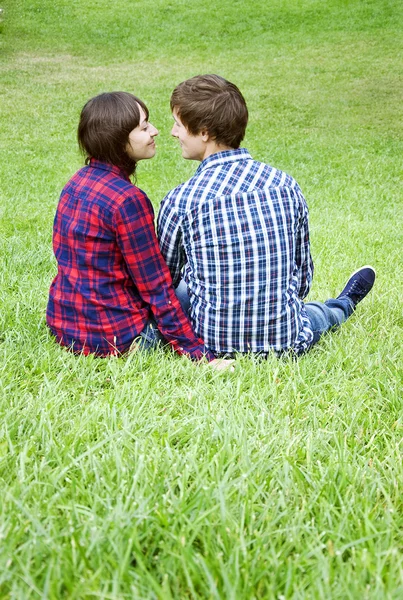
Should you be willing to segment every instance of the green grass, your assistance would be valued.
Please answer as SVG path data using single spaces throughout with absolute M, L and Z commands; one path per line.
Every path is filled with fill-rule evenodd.
M 212 4 L 199 0 L 91 2 L 80 0 L 3 0 L 4 16 L 0 29 L 0 599 L 230 599 L 398 599 L 403 597 L 403 489 L 402 232 L 402 3 L 396 0 L 257 0 L 226 0 Z M 147 191 L 157 209 L 165 192 L 192 174 L 197 164 L 183 161 L 170 133 L 169 95 L 176 83 L 202 72 L 217 72 L 240 85 L 251 113 L 245 145 L 255 157 L 290 172 L 301 185 L 310 207 L 312 248 L 316 269 L 311 299 L 323 300 L 340 290 L 350 272 L 363 263 L 374 264 L 378 275 L 375 289 L 347 324 L 298 361 L 238 359 L 234 373 L 219 373 L 164 352 L 107 360 L 72 356 L 56 345 L 44 325 L 47 294 L 55 269 L 51 246 L 52 221 L 61 187 L 81 164 L 75 139 L 78 116 L 84 101 L 101 91 L 123 89 L 144 98 L 160 132 L 156 159 L 138 165 L 138 184 Z

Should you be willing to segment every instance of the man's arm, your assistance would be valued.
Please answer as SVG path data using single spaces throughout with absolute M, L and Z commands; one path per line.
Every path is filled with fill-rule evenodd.
M 298 294 L 301 299 L 303 299 L 308 295 L 312 283 L 314 267 L 310 251 L 309 230 L 308 210 L 306 202 L 299 188 L 296 192 L 299 200 L 300 210 L 301 215 L 296 239 L 296 251 L 295 258 L 298 269 L 298 280 L 299 285 Z
M 182 240 L 181 221 L 177 213 L 176 208 L 172 199 L 172 192 L 163 199 L 159 212 L 157 223 L 157 230 L 161 252 L 167 264 L 171 274 L 175 288 L 179 283 L 181 278 L 181 272 L 182 268 L 186 262 L 186 254 L 183 245 Z

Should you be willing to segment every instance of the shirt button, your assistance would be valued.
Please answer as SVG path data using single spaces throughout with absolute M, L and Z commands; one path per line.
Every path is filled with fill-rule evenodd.
M 173 303 L 170 301 L 168 301 L 168 304 L 171 305 Z

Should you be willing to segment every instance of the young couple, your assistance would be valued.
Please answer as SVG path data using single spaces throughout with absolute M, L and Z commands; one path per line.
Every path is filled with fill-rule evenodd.
M 53 244 L 59 271 L 51 284 L 46 321 L 59 343 L 81 353 L 103 356 L 123 354 L 133 348 L 149 349 L 161 342 L 170 344 L 175 351 L 197 361 L 204 357 L 217 368 L 225 362 L 216 359 L 234 357 L 236 353 L 251 353 L 265 356 L 269 352 L 302 354 L 318 341 L 321 335 L 343 323 L 374 285 L 375 273 L 372 267 L 363 267 L 354 273 L 339 296 L 324 303 L 303 301 L 310 289 L 314 270 L 310 252 L 307 204 L 296 181 L 286 173 L 254 160 L 241 145 L 249 116 L 245 100 L 235 85 L 216 75 L 192 77 L 176 87 L 170 100 L 174 121 L 172 135 L 179 141 L 184 159 L 201 161 L 192 179 L 169 192 L 162 202 L 158 218 L 158 240 L 155 232 L 153 207 L 146 194 L 130 182 L 138 161 L 154 157 L 157 130 L 149 121 L 149 111 L 140 99 L 126 92 L 104 93 L 90 100 L 83 108 L 78 129 L 78 142 L 86 157 L 86 166 L 76 173 L 63 189 L 54 221 Z

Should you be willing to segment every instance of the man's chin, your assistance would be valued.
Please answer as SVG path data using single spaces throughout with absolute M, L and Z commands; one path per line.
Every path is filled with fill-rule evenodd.
M 182 158 L 186 159 L 187 160 L 202 160 L 192 154 L 191 154 L 182 148 Z

